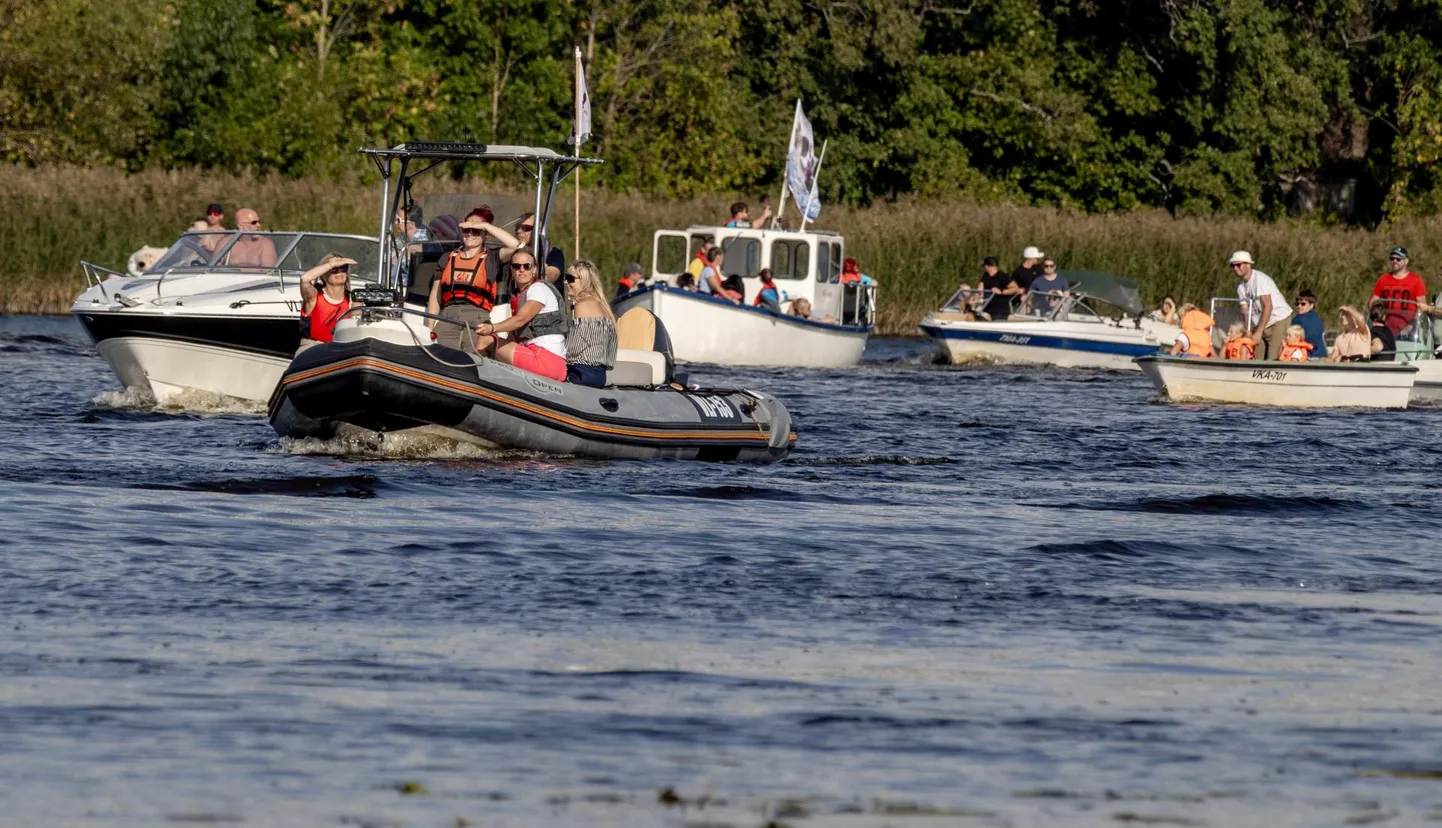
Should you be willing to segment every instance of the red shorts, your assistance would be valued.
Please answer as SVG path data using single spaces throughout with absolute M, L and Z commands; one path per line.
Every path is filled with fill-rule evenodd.
M 567 363 L 565 359 L 551 351 L 530 343 L 518 343 L 512 353 L 512 364 L 518 368 L 563 383 L 567 375 Z

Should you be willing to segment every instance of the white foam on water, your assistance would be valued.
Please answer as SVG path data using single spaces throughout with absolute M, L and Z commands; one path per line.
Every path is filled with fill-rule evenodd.
M 136 387 L 128 387 L 121 391 L 105 391 L 94 397 L 91 401 L 96 408 L 110 410 L 150 410 L 156 406 L 156 400 L 149 390 Z
M 167 396 L 163 402 L 158 402 L 150 390 L 137 387 L 128 387 L 122 391 L 104 391 L 90 401 L 97 409 L 112 410 L 149 411 L 164 413 L 187 413 L 213 415 L 222 414 L 263 414 L 266 410 L 265 402 L 245 400 L 218 393 L 189 389 Z
M 482 446 L 430 433 L 418 432 L 377 433 L 356 431 L 341 434 L 329 439 L 282 437 L 278 443 L 265 449 L 270 453 L 303 456 L 315 455 L 351 457 L 424 460 L 467 460 L 511 458 L 518 456 L 516 452 Z

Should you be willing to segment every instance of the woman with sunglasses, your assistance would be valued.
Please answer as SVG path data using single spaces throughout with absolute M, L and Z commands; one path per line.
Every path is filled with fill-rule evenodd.
M 558 247 L 548 244 L 544 253 L 545 267 L 545 277 L 548 282 L 556 285 L 566 268 L 564 252 Z M 522 214 L 515 222 L 515 237 L 518 242 L 516 248 L 533 251 L 533 236 L 535 229 L 535 215 L 532 211 Z M 501 258 L 503 262 L 509 262 L 515 249 L 502 249 Z
M 561 305 L 562 297 L 557 288 L 539 277 L 534 257 L 530 250 L 516 250 L 510 262 L 521 300 L 515 314 L 498 323 L 482 322 L 475 327 L 476 334 L 488 338 L 502 332 L 513 332 L 516 340 L 497 347 L 496 360 L 561 383 L 567 377 L 566 336 L 569 329 L 569 320 Z M 485 338 L 483 345 L 491 341 Z
M 301 277 L 300 288 L 302 299 L 301 319 L 302 339 L 298 352 L 320 343 L 333 341 L 334 329 L 337 322 L 349 309 L 349 269 L 358 262 L 332 251 L 324 256 L 319 264 L 305 272 Z
M 500 267 L 500 255 L 486 249 L 487 237 L 493 237 L 505 248 L 519 245 L 515 237 L 491 224 L 493 216 L 488 207 L 482 206 L 471 211 L 459 225 L 462 235 L 462 246 L 444 258 L 438 277 L 432 281 L 427 307 L 427 312 L 462 324 L 443 324 L 431 321 L 437 343 L 452 348 L 479 351 L 482 347 L 469 333 L 478 323 L 488 321 L 495 301 Z
M 566 336 L 567 382 L 600 388 L 606 385 L 606 372 L 614 367 L 617 353 L 617 334 L 614 314 L 605 297 L 605 290 L 595 264 L 587 260 L 576 260 L 571 263 L 565 275 L 566 291 L 571 301 L 571 327 Z

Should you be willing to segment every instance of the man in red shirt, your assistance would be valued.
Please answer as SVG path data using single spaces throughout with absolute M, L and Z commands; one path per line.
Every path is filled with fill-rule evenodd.
M 1409 326 L 1418 311 L 1431 310 L 1426 303 L 1427 290 L 1421 277 L 1408 269 L 1408 253 L 1404 247 L 1394 247 L 1389 254 L 1389 272 L 1381 274 L 1376 283 L 1369 305 L 1382 303 L 1387 311 L 1386 324 L 1395 336 Z

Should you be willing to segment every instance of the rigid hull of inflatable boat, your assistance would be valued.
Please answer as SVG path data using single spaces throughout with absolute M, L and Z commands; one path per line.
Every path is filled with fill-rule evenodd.
M 1395 363 L 1352 363 L 1213 360 L 1155 356 L 1138 358 L 1136 363 L 1164 396 L 1176 401 L 1202 401 L 1267 406 L 1323 408 L 1406 408 L 1417 373 L 1416 367 Z
M 1053 321 L 1027 320 L 991 322 L 963 320 L 959 314 L 932 313 L 918 325 L 926 335 L 941 342 L 952 363 L 961 364 L 973 359 L 990 359 L 1011 364 L 1051 365 L 1060 367 L 1136 370 L 1133 358 L 1152 354 L 1175 341 L 1175 328 L 1160 326 L 1156 329 L 1145 321 L 1142 328 L 1123 327 L 1100 321 Z
M 298 355 L 280 382 L 270 406 L 272 426 L 283 437 L 329 436 L 340 423 L 372 431 L 392 432 L 418 428 L 436 429 L 485 445 L 563 455 L 641 459 L 660 458 L 768 462 L 785 458 L 794 443 L 789 414 L 780 402 L 766 395 L 743 391 L 704 391 L 617 387 L 599 389 L 552 381 L 488 359 L 475 358 L 447 348 L 407 346 L 368 337 L 314 347 Z
M 654 286 L 622 297 L 615 305 L 617 316 L 633 307 L 645 307 L 662 320 L 669 334 L 676 359 L 681 362 L 734 366 L 761 366 L 827 368 L 852 367 L 860 363 L 870 332 L 869 328 L 822 323 L 791 316 L 778 316 L 758 307 L 734 304 L 699 293 L 662 286 Z

